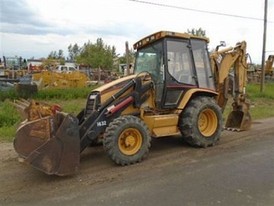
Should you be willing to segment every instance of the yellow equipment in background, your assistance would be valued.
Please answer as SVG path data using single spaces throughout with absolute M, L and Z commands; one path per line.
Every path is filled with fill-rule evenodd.
M 269 55 L 267 61 L 265 63 L 265 73 L 266 77 L 267 75 L 272 77 L 273 75 L 273 66 L 272 68 L 274 61 L 274 55 Z
M 79 71 L 75 71 L 67 73 L 60 73 L 53 71 L 43 71 L 41 72 L 32 74 L 32 80 L 38 87 L 38 89 L 40 89 L 52 87 L 60 88 L 75 87 L 85 87 L 89 85 L 90 80 L 87 75 Z

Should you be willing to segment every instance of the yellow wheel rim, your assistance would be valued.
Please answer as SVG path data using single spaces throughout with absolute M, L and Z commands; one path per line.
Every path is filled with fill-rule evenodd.
M 199 130 L 203 136 L 208 137 L 209 137 L 214 134 L 218 126 L 218 119 L 216 114 L 213 110 L 209 109 L 204 109 L 200 114 L 198 120 L 198 126 Z
M 127 128 L 129 129 L 125 129 L 120 135 L 118 141 L 119 148 L 122 153 L 126 155 L 133 155 L 137 153 L 140 149 L 142 144 L 142 136 L 138 129 L 132 128 Z

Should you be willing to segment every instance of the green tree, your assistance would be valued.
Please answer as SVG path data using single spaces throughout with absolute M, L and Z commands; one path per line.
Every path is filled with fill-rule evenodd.
M 56 59 L 49 57 L 47 58 L 42 60 L 42 65 L 44 68 L 51 69 L 55 68 L 59 63 L 60 62 Z
M 76 58 L 76 62 L 80 64 L 84 64 L 89 66 L 93 68 L 97 68 L 111 70 L 113 66 L 113 60 L 116 56 L 116 50 L 114 46 L 110 47 L 112 46 L 107 45 L 103 42 L 102 38 L 98 38 L 96 42 L 97 43 L 92 43 L 89 41 L 83 45 L 83 46 L 80 51 L 80 53 Z
M 197 36 L 202 37 L 206 37 L 206 31 L 201 28 L 197 29 L 191 28 L 193 29 L 189 29 L 188 28 L 187 33 Z
M 57 51 L 51 51 L 47 58 L 48 62 L 47 60 L 45 64 L 47 66 L 51 64 L 52 61 L 57 62 L 62 65 L 66 64 L 65 63 L 64 53 L 63 50 L 59 49 L 57 53 Z
M 80 53 L 80 48 L 77 44 L 76 42 L 73 46 L 71 43 L 68 47 L 69 57 L 70 60 L 75 60 L 75 59 Z
M 49 55 L 48 54 L 48 59 L 58 59 L 58 56 L 56 51 L 51 51 Z
M 62 49 L 59 49 L 57 53 L 57 51 L 51 51 L 49 55 L 48 54 L 48 58 L 56 59 L 60 59 L 64 58 L 64 53 Z
M 56 58 L 60 59 L 64 58 L 64 54 L 63 50 L 59 49 L 58 52 L 58 57 Z

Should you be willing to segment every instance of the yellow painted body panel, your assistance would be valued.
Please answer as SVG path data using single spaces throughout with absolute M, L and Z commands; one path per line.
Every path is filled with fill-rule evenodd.
M 95 89 L 93 90 L 96 91 L 97 91 L 101 93 L 104 92 L 109 89 L 115 87 L 121 83 L 128 81 L 135 78 L 138 75 L 131 75 L 129 76 L 128 76 L 118 79 L 115 80 L 110 82 Z
M 125 86 L 126 83 L 135 77 L 136 77 L 136 75 L 133 75 L 129 76 L 118 79 L 106 84 L 99 87 L 93 90 L 94 91 L 100 92 L 101 96 L 101 103 L 105 102 L 108 99 L 116 93 Z M 129 90 L 125 95 L 129 93 L 132 90 Z
M 178 109 L 184 109 L 186 105 L 189 101 L 193 94 L 197 93 L 198 92 L 202 93 L 201 92 L 207 93 L 213 96 L 217 96 L 218 94 L 217 92 L 206 89 L 202 89 L 198 88 L 196 89 L 194 89 L 188 90 L 184 96 L 184 97 L 180 103 L 178 107 Z
M 142 118 L 147 125 L 150 131 L 151 131 L 151 135 L 154 137 L 161 137 L 171 135 L 175 135 L 180 134 L 180 132 L 177 125 L 178 125 L 178 122 L 179 118 L 178 114 L 167 114 L 165 115 L 151 115 L 143 116 Z

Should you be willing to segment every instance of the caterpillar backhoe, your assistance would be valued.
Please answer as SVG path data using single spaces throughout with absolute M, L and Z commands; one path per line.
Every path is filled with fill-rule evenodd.
M 175 135 L 180 135 L 191 145 L 197 147 L 208 147 L 216 144 L 224 127 L 236 131 L 247 130 L 251 127 L 251 118 L 245 92 L 247 67 L 246 58 L 246 42 L 237 43 L 235 47 L 230 47 L 219 51 L 219 45 L 210 56 L 207 48 L 208 38 L 194 36 L 189 34 L 165 31 L 160 31 L 144 38 L 133 45 L 136 50 L 135 74 L 121 78 L 99 87 L 90 92 L 87 98 L 86 106 L 76 117 L 59 111 L 59 107 L 46 105 L 33 101 L 26 108 L 27 118 L 18 128 L 14 142 L 14 148 L 22 159 L 34 167 L 48 174 L 62 175 L 72 175 L 79 169 L 80 155 L 83 150 L 96 141 L 101 140 L 105 151 L 112 160 L 119 165 L 130 165 L 141 161 L 147 156 L 151 143 L 151 138 L 157 138 Z M 233 110 L 229 115 L 224 126 L 222 114 L 231 93 L 233 97 Z

